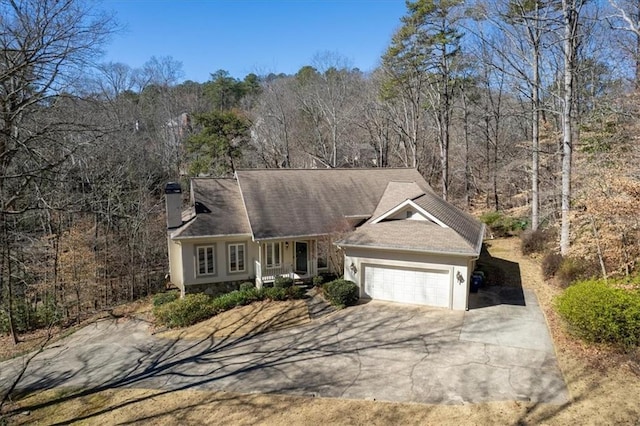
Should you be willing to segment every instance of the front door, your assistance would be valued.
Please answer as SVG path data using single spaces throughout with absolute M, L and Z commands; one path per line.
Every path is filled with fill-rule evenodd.
M 295 263 L 295 268 L 297 273 L 307 274 L 308 270 L 308 264 L 307 260 L 308 252 L 308 244 L 305 242 L 295 242 L 295 254 L 296 258 Z

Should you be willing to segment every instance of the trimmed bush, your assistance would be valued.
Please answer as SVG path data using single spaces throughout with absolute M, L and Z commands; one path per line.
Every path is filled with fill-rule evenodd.
M 257 301 L 266 300 L 278 301 L 300 299 L 305 296 L 305 290 L 298 286 L 292 286 L 287 288 L 273 287 L 259 289 L 253 286 L 244 290 L 237 290 L 224 294 L 213 299 L 204 294 L 189 294 L 182 299 L 178 299 L 155 307 L 153 311 L 155 316 L 159 323 L 171 328 L 188 326 L 233 308 L 250 304 Z
M 628 350 L 638 346 L 640 342 L 640 293 L 636 289 L 631 291 L 613 287 L 601 280 L 591 280 L 581 282 L 569 287 L 556 299 L 556 309 L 566 322 L 571 333 L 587 341 L 594 342 L 612 343 L 620 346 Z
M 214 309 L 215 314 L 229 310 L 235 307 L 248 304 L 258 299 L 256 292 L 249 290 L 241 291 L 237 290 L 219 296 L 213 299 L 211 303 Z
M 270 287 L 263 289 L 264 299 L 268 299 L 274 301 L 282 301 L 288 299 L 287 294 L 287 288 L 279 287 Z
M 325 296 L 331 304 L 341 308 L 347 306 L 355 305 L 359 299 L 359 288 L 354 282 L 342 279 L 337 279 L 323 285 L 323 291 Z
M 280 276 L 275 278 L 274 285 L 275 288 L 288 288 L 293 286 L 294 282 L 293 278 L 282 276 Z
M 184 298 L 175 300 L 155 307 L 153 311 L 156 318 L 159 322 L 171 328 L 176 327 L 183 327 L 191 325 L 211 317 L 215 313 L 211 298 L 205 294 L 200 293 L 198 294 L 187 294 Z
M 549 279 L 555 275 L 563 261 L 564 257 L 560 254 L 554 252 L 550 252 L 545 255 L 542 261 L 542 272 L 545 279 Z
M 159 293 L 153 296 L 153 305 L 154 307 L 163 305 L 170 302 L 174 301 L 178 299 L 180 294 L 176 291 L 169 291 L 171 292 L 167 292 Z
M 305 298 L 306 294 L 306 290 L 299 286 L 295 285 L 286 289 L 287 298 L 291 300 L 300 299 L 301 299 Z
M 317 286 L 321 286 L 324 281 L 324 280 L 323 276 L 319 276 L 321 275 L 317 276 L 314 276 L 312 279 L 312 284 L 317 287 Z
M 256 288 L 254 284 L 251 282 L 244 282 L 239 285 L 239 290 L 242 291 L 250 290 Z

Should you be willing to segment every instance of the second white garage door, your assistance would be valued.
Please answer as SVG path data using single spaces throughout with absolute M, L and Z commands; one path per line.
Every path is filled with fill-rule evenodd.
M 365 266 L 364 277 L 364 297 L 381 300 L 441 307 L 450 307 L 450 299 L 451 295 L 449 270 L 410 270 L 398 268 L 371 266 Z

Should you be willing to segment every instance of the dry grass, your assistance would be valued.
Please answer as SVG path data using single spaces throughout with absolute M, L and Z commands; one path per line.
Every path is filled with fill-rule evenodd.
M 310 321 L 307 306 L 305 300 L 291 300 L 293 301 L 271 302 L 265 301 L 257 302 L 222 313 L 207 320 L 186 328 L 161 332 L 156 336 L 172 339 L 176 338 L 202 340 L 212 335 L 217 337 L 236 336 L 242 336 L 280 329 L 304 324 Z
M 148 424 L 163 425 L 186 424 L 258 424 L 271 425 L 294 424 L 367 424 L 376 425 L 399 424 L 431 424 L 448 425 L 471 424 L 544 424 L 561 425 L 638 424 L 640 417 L 640 378 L 634 374 L 626 356 L 602 347 L 586 346 L 574 340 L 563 331 L 559 320 L 552 309 L 553 299 L 561 290 L 544 282 L 537 262 L 519 255 L 519 239 L 489 241 L 489 251 L 492 256 L 519 263 L 523 286 L 534 289 L 548 321 L 556 347 L 559 363 L 569 389 L 571 400 L 565 405 L 534 404 L 511 401 L 479 404 L 445 405 L 409 404 L 257 394 L 242 394 L 206 391 L 166 391 L 135 389 L 109 390 L 83 396 L 75 396 L 67 390 L 52 390 L 35 394 L 20 401 L 11 408 L 19 412 L 21 407 L 40 407 L 28 413 L 13 415 L 9 423 L 26 424 L 76 423 L 81 424 Z M 225 322 L 218 327 L 225 330 Z

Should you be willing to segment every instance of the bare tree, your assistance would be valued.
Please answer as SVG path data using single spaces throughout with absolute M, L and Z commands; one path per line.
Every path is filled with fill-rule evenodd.
M 563 54 L 564 58 L 563 81 L 562 126 L 562 166 L 561 219 L 560 250 L 563 255 L 567 255 L 570 245 L 570 225 L 572 158 L 576 126 L 576 99 L 574 91 L 576 62 L 579 43 L 579 21 L 581 9 L 583 4 L 583 0 L 562 0 L 563 25 Z
M 55 108 L 63 93 L 73 93 L 76 77 L 99 52 L 100 48 L 114 28 L 110 17 L 97 14 L 82 1 L 27 0 L 23 1 L 1 0 L 0 5 L 0 134 L 0 216 L 2 256 L 0 275 L 0 283 L 6 296 L 4 306 L 10 321 L 13 338 L 18 341 L 12 321 L 12 290 L 17 278 L 15 273 L 17 240 L 12 228 L 15 221 L 9 220 L 34 209 L 46 208 L 46 200 L 33 194 L 44 193 L 33 188 L 41 179 L 50 177 L 74 152 L 77 145 L 69 142 L 70 138 L 61 137 L 61 132 L 82 131 L 72 120 L 48 121 L 45 109 Z
M 256 151 L 264 166 L 273 168 L 282 167 L 287 168 L 292 166 L 292 159 L 293 143 L 292 139 L 295 116 L 297 112 L 294 104 L 293 82 L 291 77 L 280 77 L 266 81 L 263 85 L 263 89 L 252 111 L 252 144 L 256 147 Z
M 613 28 L 623 30 L 629 32 L 633 35 L 632 52 L 634 57 L 635 67 L 635 77 L 634 81 L 636 90 L 640 89 L 640 2 L 632 0 L 608 0 L 614 11 L 613 14 L 614 19 Z

